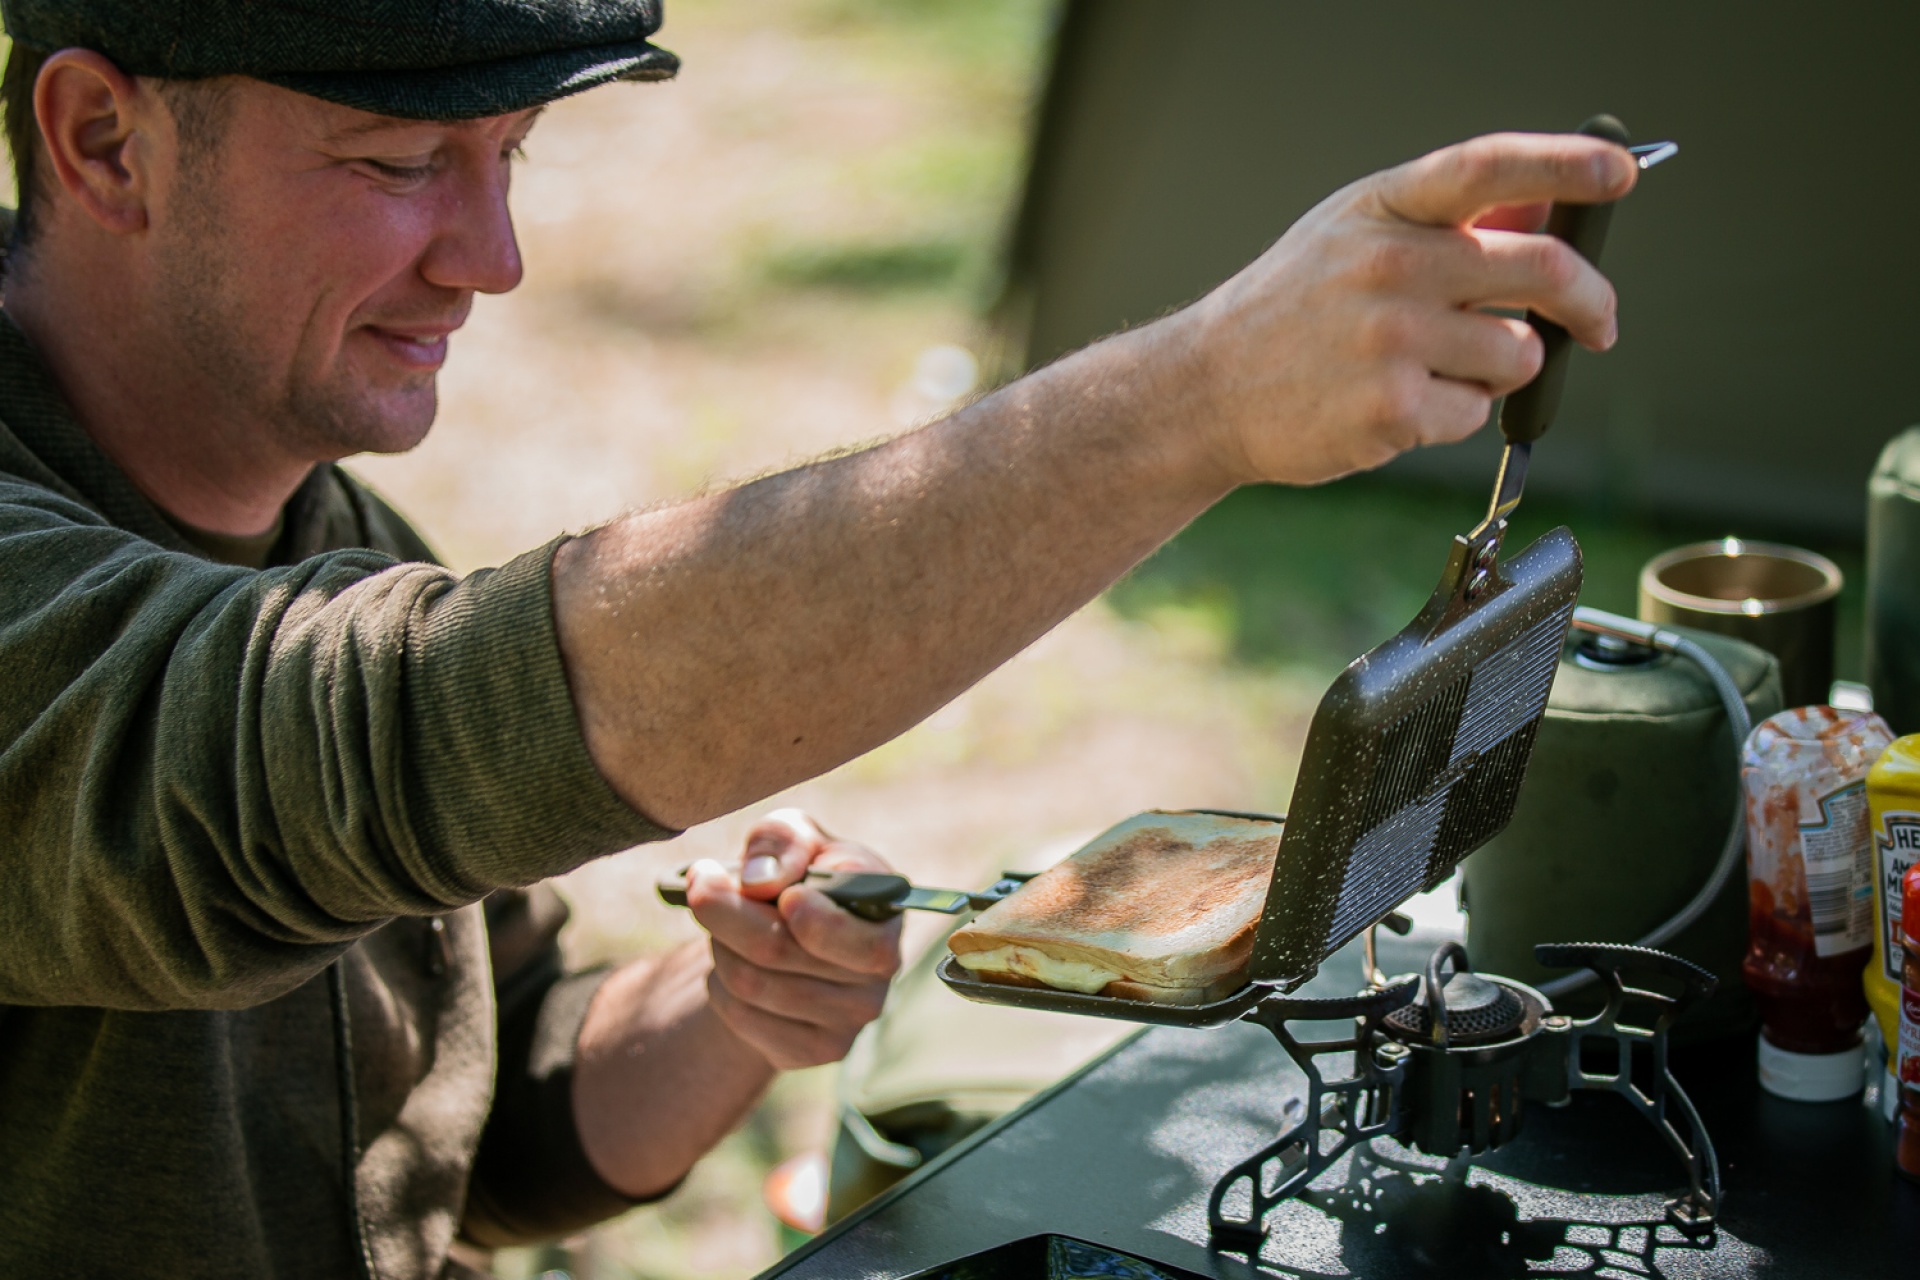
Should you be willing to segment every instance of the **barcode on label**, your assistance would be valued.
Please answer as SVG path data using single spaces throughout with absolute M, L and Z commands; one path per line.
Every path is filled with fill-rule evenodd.
M 1853 911 L 1853 889 L 1851 869 L 1843 866 L 1819 872 L 1809 869 L 1807 877 L 1808 900 L 1814 933 L 1818 936 L 1845 934 L 1851 924 Z
M 1818 798 L 1817 807 L 1822 821 L 1800 825 L 1801 850 L 1816 954 L 1824 958 L 1870 945 L 1873 934 L 1872 899 L 1873 860 L 1864 783 L 1856 783 Z

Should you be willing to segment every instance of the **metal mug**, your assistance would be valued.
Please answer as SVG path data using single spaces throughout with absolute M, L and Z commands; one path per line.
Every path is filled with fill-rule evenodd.
M 1798 547 L 1729 537 L 1721 540 L 1684 545 L 1656 556 L 1644 566 L 1639 577 L 1638 614 L 1643 621 L 1681 625 L 1740 638 L 1770 652 L 1779 660 L 1785 705 L 1791 707 L 1822 704 L 1828 701 L 1833 674 L 1837 598 L 1844 582 L 1840 568 L 1826 557 Z

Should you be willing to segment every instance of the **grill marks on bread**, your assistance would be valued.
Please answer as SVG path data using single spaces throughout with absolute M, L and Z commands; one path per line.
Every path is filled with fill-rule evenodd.
M 1129 933 L 1149 938 L 1171 935 L 1247 896 L 1250 885 L 1263 898 L 1277 843 L 1271 838 L 1223 838 L 1197 846 L 1167 825 L 1140 828 L 1084 865 L 1067 862 L 1029 883 L 1020 894 L 1025 915 L 1070 920 L 1076 931 L 1088 933 Z

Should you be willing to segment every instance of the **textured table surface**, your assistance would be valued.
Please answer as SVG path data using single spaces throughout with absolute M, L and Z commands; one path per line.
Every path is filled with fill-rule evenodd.
M 1463 1181 L 1441 1176 L 1440 1163 L 1385 1141 L 1357 1149 L 1317 1179 L 1301 1198 L 1275 1211 L 1259 1265 L 1208 1248 L 1205 1204 L 1217 1178 L 1277 1134 L 1304 1080 L 1264 1030 L 1242 1024 L 1211 1031 L 1148 1029 L 922 1171 L 765 1274 L 772 1277 L 886 1280 L 944 1272 L 947 1264 L 1037 1235 L 1065 1235 L 1199 1276 L 1516 1277 L 1857 1278 L 1920 1275 L 1920 1190 L 1892 1176 L 1890 1132 L 1856 1101 L 1808 1106 L 1772 1099 L 1753 1084 L 1751 1044 L 1694 1053 L 1679 1069 L 1719 1149 L 1725 1190 L 1722 1228 L 1711 1246 L 1694 1245 L 1660 1225 L 1664 1198 L 1684 1180 L 1649 1128 L 1612 1095 L 1586 1095 L 1560 1111 L 1534 1107 L 1517 1142 L 1473 1165 Z

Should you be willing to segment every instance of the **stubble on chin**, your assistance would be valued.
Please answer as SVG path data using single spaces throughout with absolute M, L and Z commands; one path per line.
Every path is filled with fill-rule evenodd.
M 437 380 L 434 374 L 420 375 L 403 387 L 383 391 L 358 382 L 342 360 L 337 362 L 333 378 L 325 382 L 288 381 L 283 420 L 315 461 L 332 461 L 359 453 L 391 454 L 407 452 L 425 440 L 437 413 Z

